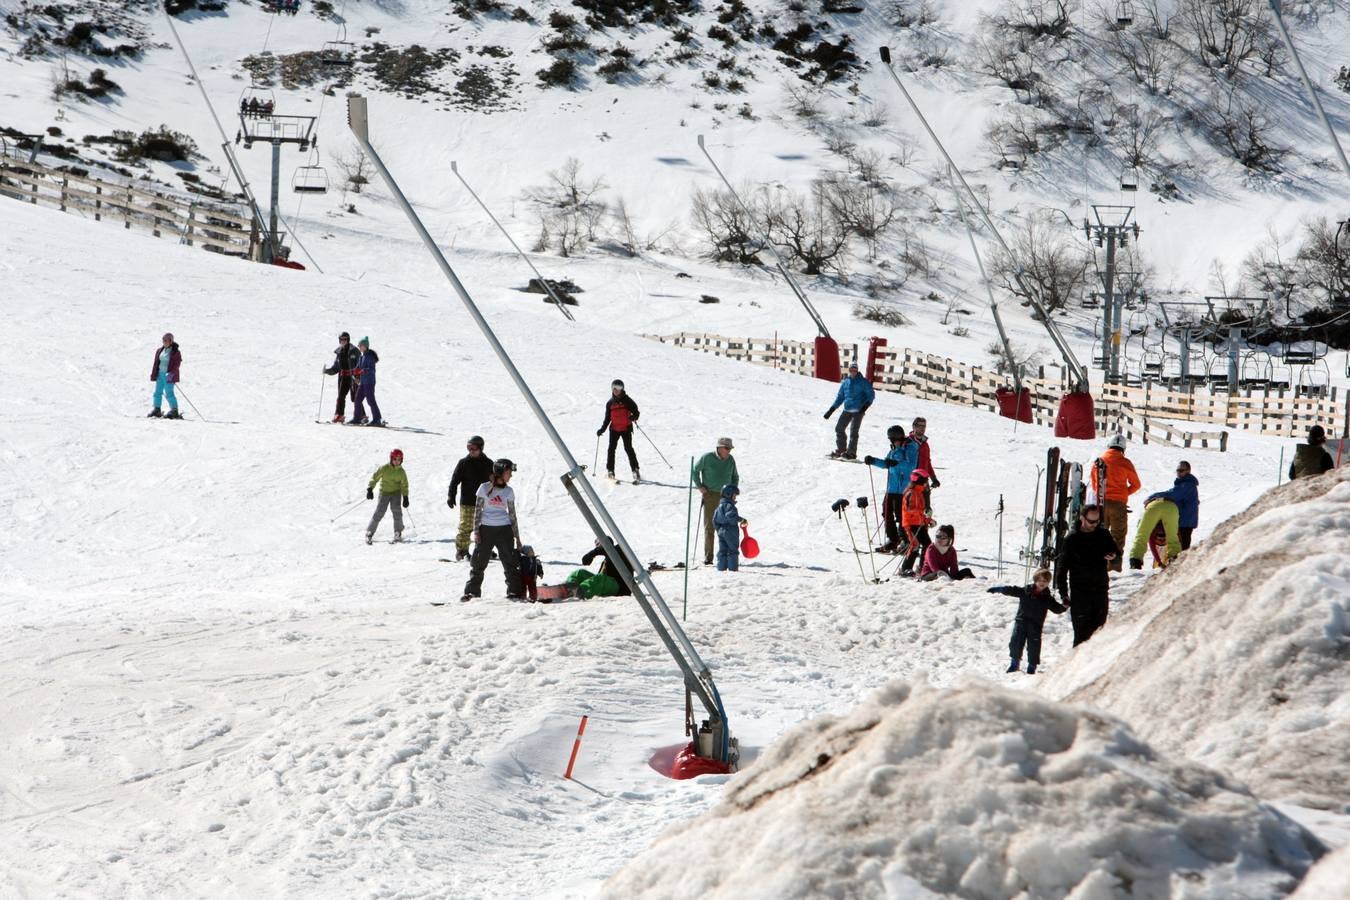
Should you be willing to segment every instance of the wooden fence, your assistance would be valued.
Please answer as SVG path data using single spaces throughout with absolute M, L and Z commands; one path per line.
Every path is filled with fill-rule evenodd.
M 246 257 L 252 255 L 252 222 L 244 207 L 205 201 L 191 195 L 182 195 L 132 183 L 120 183 L 67 173 L 38 163 L 31 163 L 0 154 L 0 195 L 36 205 L 42 204 L 102 221 L 121 222 L 126 230 L 135 227 L 150 231 L 155 237 L 168 236 L 213 252 Z
M 1096 427 L 1101 432 L 1121 432 L 1133 440 L 1176 447 L 1227 450 L 1228 429 L 1278 437 L 1301 437 L 1311 425 L 1320 424 L 1331 434 L 1350 432 L 1350 404 L 1333 388 L 1318 396 L 1299 395 L 1296 391 L 1266 389 L 1229 393 L 1198 389 L 1187 391 L 1146 383 L 1141 386 L 1105 385 L 1094 388 Z M 997 413 L 996 390 L 1010 384 L 1003 376 L 970 364 L 908 348 L 878 347 L 875 355 L 873 386 L 878 389 Z M 671 335 L 648 336 L 657 341 L 810 376 L 814 371 L 814 343 L 776 338 L 744 338 L 702 333 L 683 332 Z M 1023 378 L 1023 385 L 1032 391 L 1032 422 L 1043 427 L 1054 427 L 1060 398 L 1068 387 L 1061 379 Z M 857 344 L 840 344 L 841 369 L 854 361 L 866 367 Z M 1194 422 L 1217 430 L 1187 431 L 1177 424 Z

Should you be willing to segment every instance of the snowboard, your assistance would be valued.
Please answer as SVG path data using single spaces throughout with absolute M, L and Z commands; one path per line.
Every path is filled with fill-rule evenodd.
M 537 589 L 537 598 L 539 602 L 550 602 L 555 600 L 576 598 L 576 586 L 561 584 L 559 585 L 539 585 Z

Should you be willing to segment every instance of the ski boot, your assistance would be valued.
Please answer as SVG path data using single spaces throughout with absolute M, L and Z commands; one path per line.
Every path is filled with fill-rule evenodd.
M 641 480 L 640 471 L 636 470 L 633 470 L 633 484 L 640 484 Z
M 844 455 L 844 451 L 842 449 L 838 449 L 833 451 L 828 455 L 832 459 L 839 459 Z
M 468 560 L 470 555 L 466 549 L 457 549 L 455 558 L 455 562 Z
M 476 598 L 472 595 L 467 593 L 460 598 L 461 602 L 468 602 Z
M 615 481 L 617 480 L 615 472 L 612 470 L 607 470 L 606 477 L 608 480 Z
M 345 421 L 345 414 L 337 414 L 331 419 L 332 423 L 343 424 Z
M 1026 674 L 1031 675 L 1036 674 L 1037 666 L 1033 664 L 1028 664 L 1026 670 Z
M 368 427 L 385 427 L 386 425 L 385 421 L 378 419 L 368 421 L 370 422 L 366 423 Z
M 369 419 L 361 418 L 359 419 L 354 419 L 343 424 L 357 426 L 366 425 Z
M 1016 659 L 1012 659 L 1006 671 L 1008 673 L 1010 673 L 1018 671 L 1020 666 L 1020 661 Z M 1029 667 L 1029 671 L 1035 668 L 1033 667 Z
M 180 413 L 177 409 L 171 409 L 168 413 L 164 415 L 164 419 L 182 419 L 182 415 Z
M 1143 566 L 1143 560 L 1140 558 L 1131 558 L 1129 561 L 1129 567 L 1133 570 L 1142 570 Z
M 156 407 L 147 414 L 147 417 L 152 418 L 158 418 L 162 417 L 162 413 L 159 407 Z
M 393 542 L 403 542 L 402 532 L 395 532 Z
M 856 452 L 847 451 L 841 454 L 841 458 L 848 460 L 856 460 Z

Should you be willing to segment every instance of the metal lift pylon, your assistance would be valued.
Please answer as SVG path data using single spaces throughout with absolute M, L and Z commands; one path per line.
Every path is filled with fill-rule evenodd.
M 697 697 L 709 716 L 695 732 L 692 716 L 686 711 L 686 733 L 694 732 L 694 739 L 682 759 L 676 759 L 674 776 L 734 771 L 739 755 L 739 743 L 731 737 L 724 706 L 707 664 L 703 661 L 650 577 L 588 478 L 491 327 L 443 255 L 370 142 L 366 97 L 348 96 L 348 124 L 354 136 L 505 369 L 568 468 L 561 481 L 599 543 L 611 559 L 668 651 L 683 673 L 686 691 Z M 631 565 L 616 564 L 626 559 Z

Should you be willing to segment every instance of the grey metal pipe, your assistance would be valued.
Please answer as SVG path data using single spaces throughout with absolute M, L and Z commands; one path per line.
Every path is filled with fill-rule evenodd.
M 1282 17 L 1279 0 L 1268 0 L 1268 4 L 1272 12 L 1274 20 L 1312 104 L 1327 133 L 1330 142 L 1339 160 L 1342 170 L 1350 180 L 1350 163 L 1323 107 L 1303 64 Z

